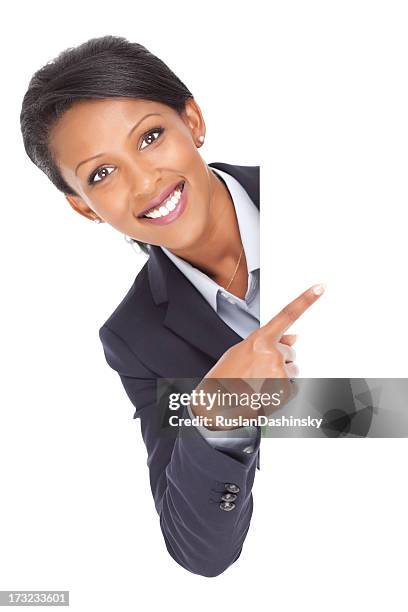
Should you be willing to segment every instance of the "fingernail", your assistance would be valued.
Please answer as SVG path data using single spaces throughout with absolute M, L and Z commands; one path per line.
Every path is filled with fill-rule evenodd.
M 326 287 L 324 283 L 320 284 L 318 284 L 313 286 L 312 289 L 314 294 L 316 295 L 320 295 L 324 292 L 325 288 Z

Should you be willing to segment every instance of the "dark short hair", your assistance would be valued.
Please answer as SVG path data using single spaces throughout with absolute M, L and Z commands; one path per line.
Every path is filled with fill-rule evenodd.
M 78 195 L 64 180 L 52 156 L 49 145 L 49 137 L 51 129 L 60 116 L 77 101 L 123 97 L 148 100 L 166 104 L 180 114 L 184 110 L 187 99 L 193 96 L 186 86 L 170 69 L 164 62 L 150 52 L 142 44 L 129 42 L 126 38 L 109 35 L 88 40 L 76 47 L 71 47 L 63 51 L 55 58 L 33 74 L 23 99 L 20 120 L 21 129 L 25 150 L 32 162 L 45 173 L 58 190 L 69 195 Z M 146 243 L 136 241 L 145 253 L 150 253 Z

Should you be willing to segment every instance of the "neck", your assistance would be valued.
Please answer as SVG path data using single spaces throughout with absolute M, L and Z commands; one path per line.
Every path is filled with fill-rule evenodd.
M 209 169 L 210 193 L 210 220 L 204 233 L 194 245 L 182 251 L 172 249 L 173 253 L 181 257 L 206 274 L 220 285 L 226 287 L 235 271 L 242 248 L 242 243 L 234 205 L 230 193 L 221 179 Z M 230 286 L 230 292 L 239 281 L 242 285 L 242 279 L 247 277 L 245 253 L 243 253 L 234 280 Z

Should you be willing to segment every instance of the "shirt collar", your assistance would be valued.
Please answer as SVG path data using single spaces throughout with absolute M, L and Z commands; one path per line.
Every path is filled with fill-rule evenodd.
M 244 188 L 237 179 L 225 172 L 218 169 L 211 169 L 215 172 L 218 173 L 225 182 L 230 193 L 234 204 L 238 222 L 242 243 L 243 245 L 249 273 L 260 268 L 259 211 Z
M 220 176 L 224 181 L 230 193 L 235 209 L 237 217 L 239 229 L 244 250 L 249 274 L 254 271 L 260 268 L 259 241 L 259 211 L 241 184 L 232 176 L 225 172 L 218 169 L 211 168 L 211 170 Z M 175 255 L 165 247 L 160 247 L 162 250 L 203 296 L 216 312 L 217 308 L 217 292 L 222 289 L 215 281 L 183 259 Z

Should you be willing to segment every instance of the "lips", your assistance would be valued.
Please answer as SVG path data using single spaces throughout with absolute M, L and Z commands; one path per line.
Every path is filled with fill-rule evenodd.
M 143 215 L 147 213 L 150 209 L 157 207 L 164 203 L 177 187 L 182 185 L 185 181 L 180 181 L 165 189 L 159 196 L 150 201 L 148 205 L 138 214 L 138 218 L 143 217 Z

